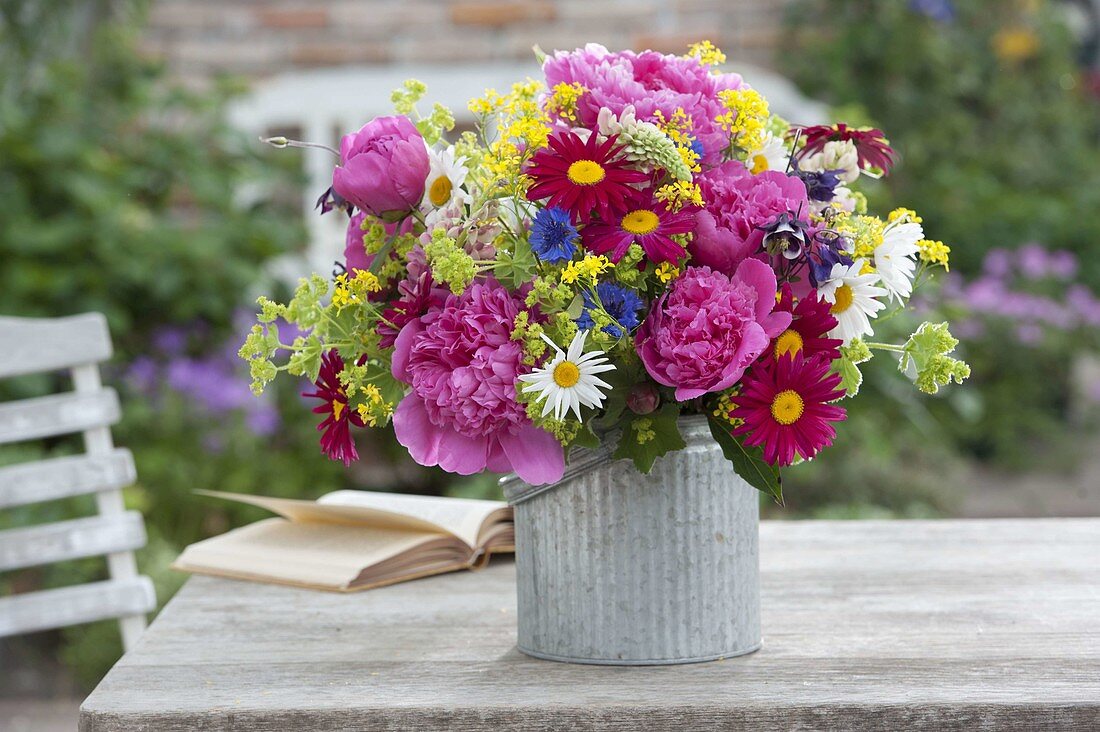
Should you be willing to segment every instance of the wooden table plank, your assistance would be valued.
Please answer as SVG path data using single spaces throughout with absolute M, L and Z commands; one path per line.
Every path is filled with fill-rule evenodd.
M 578 666 L 530 659 L 514 650 L 515 604 L 513 565 L 505 560 L 476 575 L 453 574 L 350 596 L 196 577 L 173 600 L 134 649 L 109 674 L 82 707 L 81 729 L 91 731 L 139 730 L 548 729 L 865 729 L 930 728 L 1100 729 L 1100 519 L 908 522 L 764 522 L 761 527 L 763 650 L 747 657 L 691 666 L 636 668 Z

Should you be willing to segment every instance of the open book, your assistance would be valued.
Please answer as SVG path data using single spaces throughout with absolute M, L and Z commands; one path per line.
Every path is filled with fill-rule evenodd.
M 339 591 L 361 590 L 445 572 L 483 567 L 492 552 L 514 552 L 514 531 L 511 508 L 502 502 L 344 490 L 328 494 L 315 502 L 206 491 L 199 493 L 258 506 L 280 515 L 189 545 L 172 567 L 189 572 Z

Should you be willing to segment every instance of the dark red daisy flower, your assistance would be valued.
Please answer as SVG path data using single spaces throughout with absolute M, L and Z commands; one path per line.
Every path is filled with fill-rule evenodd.
M 601 143 L 595 134 L 590 135 L 586 142 L 573 132 L 567 131 L 550 136 L 547 147 L 535 152 L 525 172 L 535 181 L 526 193 L 528 200 L 537 201 L 549 198 L 548 206 L 569 210 L 574 223 L 586 220 L 593 210 L 597 210 L 603 220 L 611 220 L 625 212 L 626 202 L 636 191 L 630 184 L 646 181 L 649 176 L 641 171 L 630 169 L 628 161 L 617 157 L 621 148 L 616 146 L 616 136 L 611 136 Z
M 792 324 L 772 341 L 771 352 L 776 360 L 787 354 L 800 354 L 807 359 L 816 356 L 823 356 L 830 362 L 840 357 L 839 347 L 844 343 L 841 339 L 827 338 L 827 334 L 837 326 L 837 319 L 830 313 L 831 304 L 818 298 L 814 291 L 795 303 L 790 284 L 783 283 L 779 295 L 779 299 L 773 312 L 792 312 Z
M 323 433 L 320 442 L 322 450 L 330 459 L 342 461 L 346 466 L 359 458 L 349 426 L 365 427 L 364 423 L 357 413 L 349 407 L 346 393 L 338 378 L 345 365 L 343 360 L 335 350 L 329 350 L 322 355 L 322 364 L 314 391 L 301 393 L 304 397 L 321 399 L 323 403 L 312 409 L 314 413 L 328 415 L 316 428 Z
M 852 128 L 842 123 L 832 125 L 824 125 L 808 126 L 799 128 L 805 141 L 805 146 L 799 154 L 799 158 L 818 152 L 830 141 L 852 141 L 855 146 L 861 168 L 875 167 L 887 174 L 895 161 L 896 155 L 882 131 L 876 128 Z
M 650 260 L 657 263 L 668 261 L 675 263 L 684 257 L 685 249 L 670 236 L 694 231 L 696 222 L 696 209 L 686 207 L 674 213 L 655 198 L 652 190 L 636 191 L 627 201 L 625 212 L 610 223 L 594 222 L 583 228 L 582 236 L 585 247 L 598 254 L 607 254 L 613 262 L 618 262 L 632 243 L 637 242 L 643 249 Z
M 820 357 L 806 359 L 800 354 L 784 355 L 779 360 L 759 359 L 743 381 L 741 393 L 730 398 L 735 407 L 730 416 L 743 422 L 732 430 L 733 435 L 746 435 L 745 444 L 749 446 L 763 446 L 765 460 L 773 465 L 787 466 L 793 463 L 797 455 L 810 460 L 823 448 L 831 445 L 836 433 L 831 423 L 845 420 L 847 411 L 830 403 L 845 396 L 845 391 L 839 387 L 841 375 L 829 372 L 829 361 Z

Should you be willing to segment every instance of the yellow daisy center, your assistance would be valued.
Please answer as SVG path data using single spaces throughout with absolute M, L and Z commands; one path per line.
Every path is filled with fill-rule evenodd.
M 429 200 L 435 206 L 442 206 L 450 200 L 451 194 L 453 189 L 453 185 L 449 178 L 445 176 L 440 176 L 433 181 L 429 190 Z
M 346 406 L 345 403 L 338 400 L 332 400 L 332 411 L 334 420 L 339 421 L 344 410 Z
M 659 218 L 653 211 L 641 209 L 633 211 L 625 215 L 621 221 L 621 227 L 628 232 L 637 235 L 646 235 L 656 230 L 660 222 Z
M 752 166 L 750 170 L 753 175 L 769 170 L 769 166 L 767 158 L 763 153 L 755 155 L 752 159 Z
M 844 312 L 852 306 L 854 298 L 854 294 L 851 287 L 847 284 L 843 284 L 836 289 L 835 294 L 835 302 L 830 309 L 831 314 L 839 314 Z
M 777 339 L 774 349 L 775 356 L 777 359 L 783 355 L 788 353 L 793 356 L 801 351 L 804 345 L 803 337 L 796 331 L 792 329 L 788 329 L 781 334 Z
M 776 395 L 771 406 L 771 413 L 776 422 L 782 425 L 790 425 L 798 421 L 804 412 L 804 403 L 802 398 L 795 390 L 785 390 Z
M 594 161 L 588 160 L 579 160 L 572 163 L 568 168 L 567 175 L 570 181 L 577 185 L 593 185 L 601 182 L 605 177 L 605 171 L 603 167 Z
M 580 381 L 580 371 L 576 364 L 570 361 L 564 360 L 554 368 L 553 375 L 553 379 L 556 385 L 563 388 L 569 388 L 574 386 Z

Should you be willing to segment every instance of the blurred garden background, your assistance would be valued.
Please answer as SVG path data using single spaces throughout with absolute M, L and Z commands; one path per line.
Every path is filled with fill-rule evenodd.
M 871 190 L 875 210 L 916 209 L 929 235 L 951 246 L 951 272 L 928 285 L 945 294 L 937 313 L 954 321 L 973 375 L 966 385 L 929 398 L 897 383 L 887 357 L 872 362 L 837 448 L 786 474 L 787 507 L 765 507 L 770 519 L 1100 515 L 1100 235 L 1100 8 L 1093 0 L 683 0 L 436 1 L 307 3 L 248 0 L 0 0 L 0 314 L 53 317 L 95 310 L 107 314 L 117 349 L 104 379 L 121 392 L 124 416 L 114 438 L 134 452 L 139 479 L 126 501 L 144 514 L 150 542 L 138 558 L 164 604 L 186 578 L 167 567 L 184 545 L 260 517 L 253 509 L 196 497 L 198 488 L 309 498 L 343 487 L 500 498 L 492 478 L 462 480 L 414 465 L 390 438 L 360 444 L 361 461 L 348 469 L 319 455 L 314 416 L 293 387 L 252 398 L 246 368 L 236 357 L 258 293 L 284 290 L 314 267 L 329 272 L 343 247 L 343 233 L 311 212 L 328 159 L 260 145 L 258 134 L 287 134 L 326 143 L 388 109 L 388 81 L 414 75 L 429 83 L 428 99 L 446 101 L 481 78 L 480 89 L 537 70 L 530 46 L 573 47 L 588 42 L 682 53 L 691 41 L 710 38 L 750 80 L 792 81 L 783 115 L 808 115 L 882 127 L 901 156 L 894 173 Z M 0 696 L 79 696 L 92 687 L 121 653 L 117 625 L 112 622 L 0 641 Z M 0 574 L 0 595 L 96 578 L 106 572 L 101 559 Z M 87 515 L 94 510 L 89 497 L 0 512 L 0 529 Z M 75 451 L 78 443 L 61 440 L 0 451 L 0 464 Z M 0 401 L 45 393 L 53 385 L 43 376 L 0 383 Z M 875 327 L 906 336 L 916 324 L 900 317 Z M 293 116 L 316 100 L 330 115 Z M 889 408 L 861 411 L 860 403 L 880 402 Z

